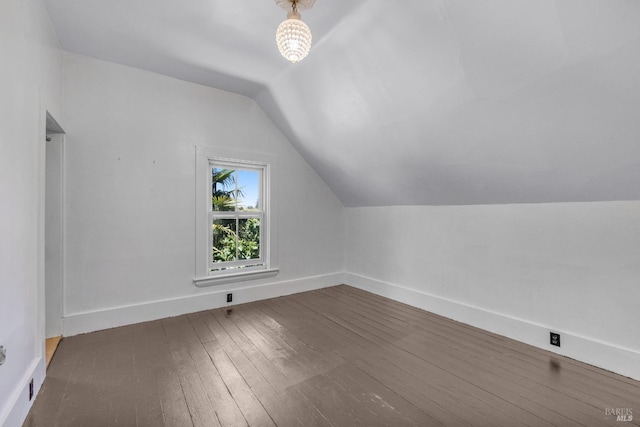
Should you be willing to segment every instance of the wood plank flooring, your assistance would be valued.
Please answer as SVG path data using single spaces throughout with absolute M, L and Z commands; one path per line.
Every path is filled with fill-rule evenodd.
M 46 356 L 46 366 L 48 367 L 62 338 L 61 336 L 57 336 L 59 337 L 55 337 L 49 338 L 45 340 Z
M 47 373 L 47 377 L 24 426 L 361 426 L 588 426 L 621 425 L 606 409 L 631 409 L 634 419 L 626 425 L 640 425 L 640 382 L 584 364 L 344 285 L 321 290 L 103 331 L 63 339 Z

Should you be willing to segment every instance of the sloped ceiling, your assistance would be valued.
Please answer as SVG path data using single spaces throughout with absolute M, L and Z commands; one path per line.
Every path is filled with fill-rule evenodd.
M 640 200 L 640 0 L 317 0 L 313 9 L 302 14 L 314 33 L 314 48 L 304 61 L 292 65 L 280 57 L 275 46 L 275 29 L 285 14 L 272 0 L 246 1 L 210 0 L 45 0 L 64 49 L 243 94 L 255 99 L 347 206 L 471 204 L 629 200 Z

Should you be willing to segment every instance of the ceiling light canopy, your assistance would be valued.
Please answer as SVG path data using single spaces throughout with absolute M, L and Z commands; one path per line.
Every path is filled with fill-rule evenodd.
M 276 33 L 276 40 L 278 48 L 282 56 L 293 63 L 300 61 L 307 56 L 311 47 L 312 39 L 312 35 L 308 26 L 301 20 L 301 16 L 298 10 L 310 9 L 316 0 L 276 0 L 276 4 L 288 11 L 287 19 L 280 24 Z

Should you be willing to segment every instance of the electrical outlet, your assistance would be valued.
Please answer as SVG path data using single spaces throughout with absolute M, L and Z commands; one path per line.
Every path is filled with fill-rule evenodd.
M 227 296 L 227 303 L 233 302 L 231 301 L 233 300 L 232 293 L 228 293 Z
M 560 347 L 561 346 L 560 339 L 560 334 L 556 333 L 550 332 L 550 343 L 551 345 Z
M 4 364 L 4 363 L 6 359 L 6 349 L 4 346 L 0 346 L 0 365 Z
M 33 378 L 32 378 L 29 383 L 29 400 L 30 402 L 33 398 L 34 392 L 34 382 Z

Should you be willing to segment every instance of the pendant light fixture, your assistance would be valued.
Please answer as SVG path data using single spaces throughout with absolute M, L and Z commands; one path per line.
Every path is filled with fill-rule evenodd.
M 287 19 L 280 24 L 276 33 L 276 40 L 278 48 L 282 56 L 293 63 L 300 61 L 307 56 L 311 47 L 312 39 L 312 35 L 310 29 L 301 19 L 300 10 L 310 9 L 314 4 L 316 0 L 275 0 L 276 4 L 288 11 Z

